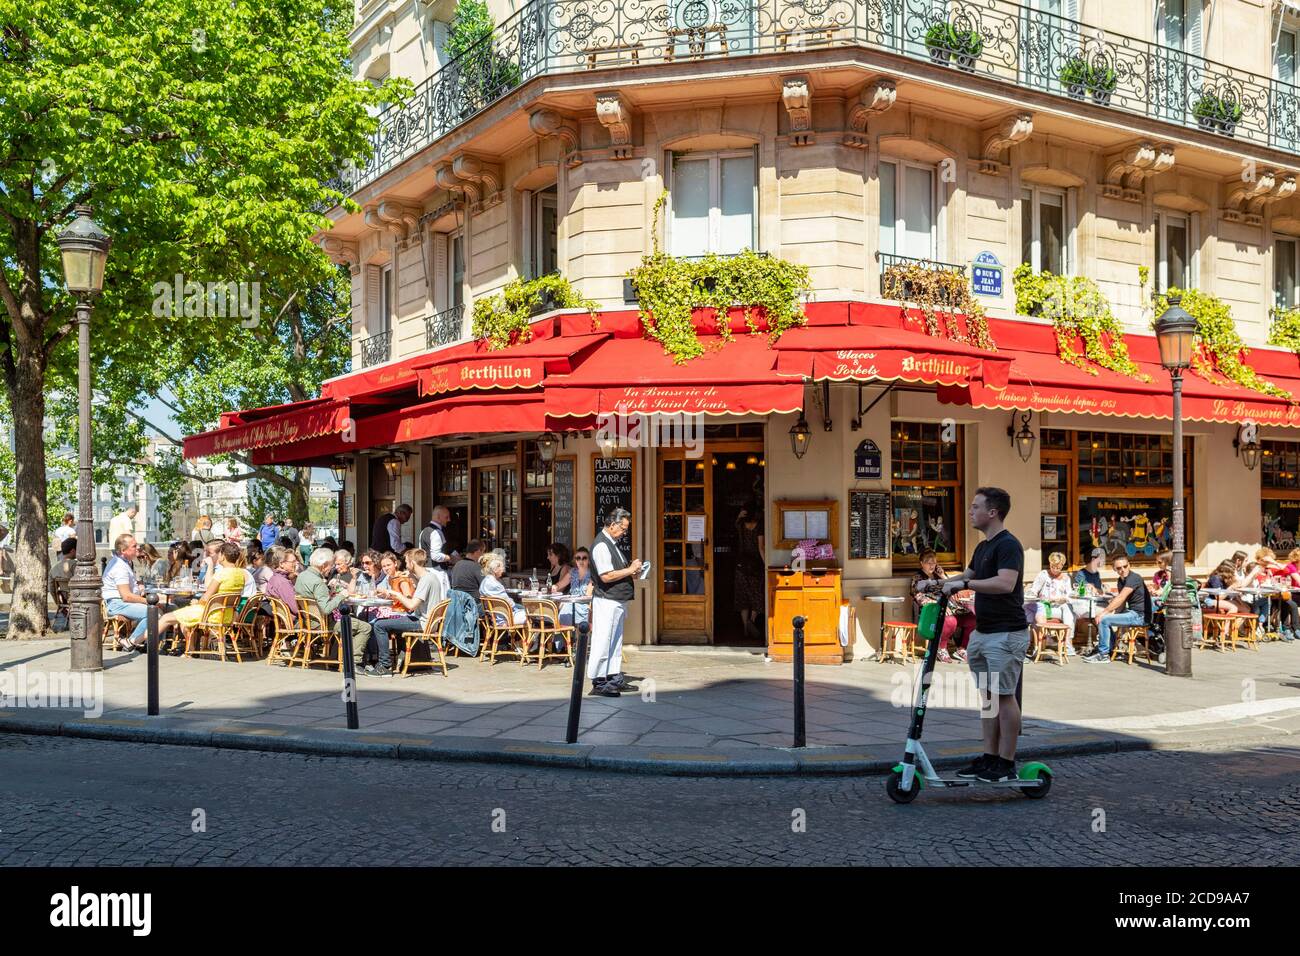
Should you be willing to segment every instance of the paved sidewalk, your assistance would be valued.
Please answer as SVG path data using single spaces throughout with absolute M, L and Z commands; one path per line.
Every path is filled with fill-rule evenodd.
M 382 679 L 359 675 L 360 733 L 345 729 L 340 676 L 335 672 L 164 657 L 160 662 L 161 718 L 145 719 L 146 661 L 142 655 L 106 651 L 102 716 L 83 716 L 7 702 L 0 710 L 0 730 L 27 721 L 70 721 L 86 736 L 97 735 L 93 727 L 162 728 L 251 736 L 289 748 L 289 739 L 362 741 L 380 749 L 433 743 L 450 750 L 549 755 L 559 762 L 578 751 L 545 745 L 563 741 L 572 672 L 563 666 L 533 667 L 452 657 L 451 672 Z M 614 699 L 583 697 L 580 742 L 582 754 L 728 763 L 748 767 L 822 761 L 826 767 L 889 759 L 902 749 L 917 668 L 866 661 L 807 670 L 807 750 L 792 752 L 792 668 L 750 653 L 629 647 L 624 671 L 640 679 L 641 692 Z M 1300 645 L 1272 643 L 1250 652 L 1195 651 L 1196 679 L 1180 681 L 1146 665 L 1030 664 L 1026 666 L 1024 748 L 1127 749 L 1248 732 L 1291 732 L 1286 721 L 1300 718 Z M 969 753 L 978 740 L 977 698 L 965 666 L 938 665 L 924 739 L 937 757 Z M 0 668 L 22 694 L 21 673 L 30 688 L 35 675 L 67 671 L 67 640 L 0 642 Z

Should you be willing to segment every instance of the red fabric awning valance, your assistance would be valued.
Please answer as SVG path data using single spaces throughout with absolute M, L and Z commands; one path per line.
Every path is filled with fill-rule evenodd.
M 1008 356 L 902 328 L 855 325 L 847 327 L 814 326 L 794 329 L 784 334 L 774 346 L 778 354 L 777 370 L 784 374 L 804 376 L 819 381 L 900 381 L 916 383 L 952 385 L 980 381 L 996 386 L 1006 384 L 1011 360 Z
M 183 453 L 185 458 L 190 459 L 225 453 L 290 444 L 327 435 L 335 435 L 344 431 L 351 420 L 349 403 L 345 400 L 316 400 L 284 406 L 283 413 L 273 414 L 240 424 L 235 424 L 191 436 L 184 440 Z M 271 412 L 268 408 L 258 412 Z
M 546 338 L 500 350 L 489 350 L 484 343 L 475 343 L 473 351 L 458 350 L 454 353 L 440 354 L 427 367 L 417 369 L 420 396 L 432 396 L 463 390 L 534 388 L 540 386 L 548 373 L 568 373 L 599 343 L 608 338 L 608 334 L 598 333 L 560 338 Z

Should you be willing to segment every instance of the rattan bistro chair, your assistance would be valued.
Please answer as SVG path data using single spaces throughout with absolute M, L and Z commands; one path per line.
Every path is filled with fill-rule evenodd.
M 303 667 L 307 668 L 314 664 L 322 664 L 328 667 L 338 667 L 341 672 L 343 665 L 343 652 L 342 643 L 333 632 L 332 620 L 328 619 L 314 599 L 300 595 L 297 597 L 300 634 L 299 643 L 303 645 L 300 659 Z
M 538 641 L 537 662 L 540 671 L 546 660 L 564 660 L 572 667 L 575 629 L 573 625 L 566 625 L 561 622 L 559 607 L 556 602 L 548 599 L 525 600 L 529 646 L 534 641 Z M 564 650 L 553 650 L 556 639 L 563 640 Z
M 440 667 L 445 677 L 448 672 L 442 636 L 446 613 L 451 604 L 450 600 L 444 600 L 435 605 L 424 628 L 420 631 L 405 632 L 405 647 L 401 671 L 402 677 L 410 676 L 409 672 L 412 667 Z M 429 650 L 429 661 L 412 661 L 413 650 L 419 643 L 427 643 Z
M 272 614 L 273 635 L 271 645 L 266 657 L 268 665 L 284 664 L 290 666 L 295 662 L 306 647 L 306 642 L 302 638 L 306 632 L 300 626 L 296 605 L 291 608 L 285 601 L 267 595 Z
M 483 651 L 483 657 L 491 666 L 501 654 L 518 656 L 521 664 L 526 665 L 529 661 L 527 624 L 513 624 L 513 608 L 510 602 L 498 597 L 481 596 L 482 618 L 485 633 Z M 506 624 L 498 623 L 498 615 Z
M 185 656 L 198 657 L 217 657 L 224 662 L 230 649 L 238 660 L 242 661 L 235 629 L 236 609 L 241 596 L 236 593 L 227 594 L 215 593 L 203 601 L 201 617 L 190 630 Z

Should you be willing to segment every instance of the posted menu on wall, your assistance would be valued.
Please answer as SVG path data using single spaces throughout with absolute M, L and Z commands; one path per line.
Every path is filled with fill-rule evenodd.
M 571 457 L 562 457 L 553 462 L 552 540 L 566 545 L 572 550 L 582 545 L 574 539 L 575 532 L 574 519 L 575 493 L 575 459 Z
M 859 491 L 851 491 L 850 496 L 849 533 L 851 558 L 889 558 L 889 519 L 890 497 L 887 493 Z
M 599 527 L 603 527 L 606 517 L 612 509 L 620 507 L 634 514 L 633 502 L 635 470 L 633 458 L 597 458 L 593 459 L 593 482 L 595 502 L 595 515 Z M 617 541 L 624 557 L 629 562 L 632 558 L 635 527 Z

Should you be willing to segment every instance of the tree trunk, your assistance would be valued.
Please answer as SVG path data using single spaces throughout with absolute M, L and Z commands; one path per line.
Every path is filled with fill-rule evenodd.
M 16 508 L 14 538 L 15 589 L 11 608 L 8 634 L 9 638 L 39 638 L 45 635 L 48 625 L 48 545 L 46 461 L 43 434 L 45 411 L 45 355 L 39 342 L 34 349 L 21 341 L 15 350 L 14 371 L 9 397 L 13 420 L 16 465 L 15 488 Z
M 289 515 L 294 522 L 296 527 L 300 528 L 309 521 L 309 499 L 311 476 L 311 467 L 299 467 L 294 469 L 293 480 L 293 486 L 290 490 Z

